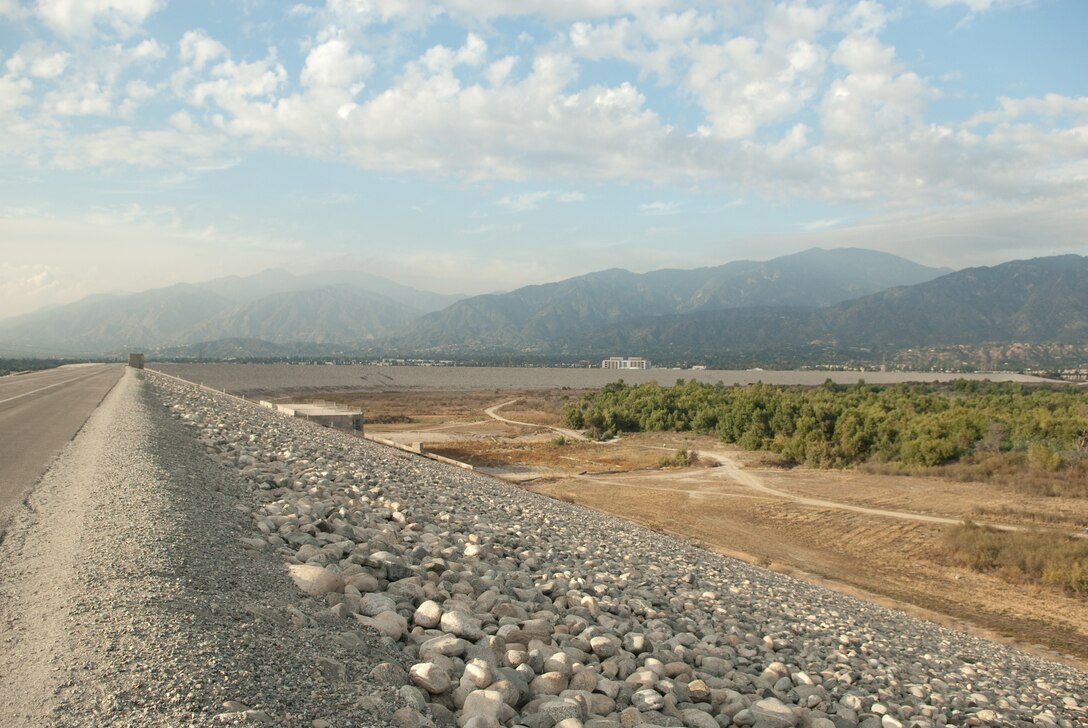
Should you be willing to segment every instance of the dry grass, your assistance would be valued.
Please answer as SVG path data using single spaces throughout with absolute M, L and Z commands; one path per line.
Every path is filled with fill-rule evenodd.
M 1035 524 L 1058 527 L 1067 527 L 1082 528 L 1088 525 L 1088 516 L 1072 517 L 1067 513 L 1050 511 L 1031 510 L 1007 505 L 994 506 L 976 505 L 970 509 L 971 520 L 987 520 L 1005 523 L 1026 524 Z
M 679 468 L 690 467 L 696 464 L 699 459 L 697 451 L 683 448 L 679 448 L 671 457 L 661 457 L 658 462 L 658 466 L 662 468 Z
M 1056 464 L 1050 459 L 1038 455 L 1031 457 L 1029 453 L 1017 452 L 980 453 L 951 464 L 927 468 L 908 468 L 892 464 L 870 463 L 858 467 L 860 471 L 877 474 L 931 477 L 967 482 L 990 483 L 1018 493 L 1049 497 L 1088 498 L 1088 460 L 1071 459 Z
M 1088 595 L 1088 541 L 1048 532 L 1031 531 L 1023 532 L 1009 532 L 965 522 L 961 525 L 948 529 L 944 536 L 944 543 L 953 562 L 983 572 L 994 572 L 1009 580 L 1023 580 L 1055 586 L 1080 595 Z
M 562 474 L 611 472 L 653 468 L 658 465 L 659 453 L 639 448 L 611 446 L 604 450 L 596 444 L 563 440 L 560 445 L 559 438 L 528 440 L 516 440 L 505 438 L 490 438 L 485 440 L 462 441 L 454 443 L 427 443 L 426 447 L 431 452 L 482 467 L 522 466 L 529 465 L 544 467 Z

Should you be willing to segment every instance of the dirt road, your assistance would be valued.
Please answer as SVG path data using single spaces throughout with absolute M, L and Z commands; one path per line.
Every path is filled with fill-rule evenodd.
M 485 413 L 491 418 L 504 423 L 509 424 L 534 428 L 550 430 L 569 439 L 581 441 L 589 441 L 589 439 L 582 433 L 575 430 L 553 426 L 519 421 L 506 418 L 498 414 L 498 410 L 518 402 L 516 398 L 485 409 Z
M 713 460 L 719 467 L 699 472 L 707 479 L 727 478 L 750 489 L 769 496 L 813 507 L 849 511 L 867 515 L 884 517 L 917 522 L 945 525 L 955 525 L 962 522 L 962 518 L 944 517 L 905 511 L 866 507 L 831 500 L 801 496 L 768 487 L 758 476 L 740 466 L 734 458 L 722 451 L 700 450 L 697 454 L 703 458 Z M 488 417 L 507 424 L 548 429 L 571 440 L 590 441 L 583 433 L 570 429 L 513 420 L 498 414 L 499 410 L 516 403 L 518 399 L 512 399 L 485 409 Z M 1000 530 L 1015 531 L 1027 530 L 1019 526 L 988 522 L 987 525 Z M 716 493 L 697 491 L 702 496 L 738 497 L 736 493 Z M 581 475 L 578 479 L 601 482 L 606 476 L 595 476 Z M 654 488 L 643 483 L 633 486 L 648 490 Z M 1079 533 L 1071 535 L 1084 538 L 1088 534 Z M 645 481 L 645 475 L 641 475 L 640 481 Z

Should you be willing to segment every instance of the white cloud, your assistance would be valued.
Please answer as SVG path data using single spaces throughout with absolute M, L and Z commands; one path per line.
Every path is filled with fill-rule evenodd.
M 158 130 L 138 130 L 120 125 L 100 132 L 67 137 L 51 149 L 54 164 L 65 169 L 77 169 L 106 165 L 127 165 L 154 168 L 177 168 L 194 170 L 220 169 L 234 164 L 233 154 L 227 140 L 219 136 L 172 129 Z
M 790 37 L 783 30 L 781 37 L 763 43 L 752 37 L 739 36 L 717 45 L 698 44 L 693 52 L 693 61 L 686 83 L 707 113 L 707 123 L 700 128 L 704 134 L 727 139 L 752 138 L 764 125 L 785 119 L 800 111 L 816 93 L 825 71 L 827 52 L 822 46 L 805 39 L 785 40 Z
M 872 34 L 883 30 L 893 16 L 885 6 L 874 0 L 860 0 L 847 11 L 842 19 L 842 24 L 847 32 L 857 32 L 865 34 Z
M 961 6 L 973 13 L 980 13 L 992 10 L 1029 4 L 1035 0 L 925 0 L 929 5 L 940 8 L 947 7 Z
M 15 265 L 8 263 L 0 263 L 0 300 L 31 297 L 34 305 L 41 305 L 40 297 L 47 295 L 61 286 L 61 281 L 57 279 L 50 267 L 46 265 Z
M 127 58 L 131 62 L 151 62 L 163 59 L 166 55 L 165 49 L 154 39 L 146 39 L 126 51 Z
M 811 246 L 832 247 L 855 246 L 885 250 L 925 264 L 958 268 L 973 265 L 990 265 L 1010 260 L 1065 253 L 1084 254 L 1083 231 L 1088 228 L 1088 211 L 1075 196 L 1061 200 L 1042 200 L 1011 204 L 986 203 L 972 206 L 919 209 L 875 216 L 833 229 L 824 229 L 786 236 L 764 236 L 750 241 L 770 250 L 769 255 Z
M 510 76 L 514 68 L 518 62 L 518 58 L 514 56 L 506 56 L 488 65 L 485 76 L 491 86 L 501 86 Z
M 229 57 L 230 53 L 226 46 L 209 36 L 202 30 L 192 30 L 185 33 L 179 42 L 179 55 L 181 60 L 197 70 L 201 70 L 209 63 L 220 59 Z
M 14 111 L 31 103 L 30 91 L 34 88 L 32 83 L 29 79 L 16 77 L 10 73 L 0 77 L 0 117 Z
M 65 46 L 25 45 L 7 60 L 0 82 L 0 110 L 7 124 L 3 150 L 68 168 L 126 164 L 188 171 L 216 166 L 214 155 L 273 148 L 377 171 L 412 172 L 471 181 L 548 180 L 550 186 L 571 179 L 712 185 L 729 195 L 872 201 L 886 206 L 1026 199 L 1085 184 L 1084 140 L 1088 100 L 1051 94 L 1021 99 L 1001 98 L 997 109 L 976 114 L 963 122 L 929 123 L 926 106 L 938 93 L 880 37 L 894 16 L 875 0 L 730 4 L 701 0 L 605 0 L 504 3 L 494 0 L 329 0 L 323 9 L 305 12 L 314 34 L 300 40 L 301 62 L 281 61 L 274 48 L 247 58 L 198 28 L 182 35 L 166 82 L 160 69 L 167 50 L 155 39 Z M 422 27 L 437 20 L 462 27 L 462 44 L 437 44 L 424 32 L 397 46 L 363 44 L 358 29 L 381 23 Z M 79 12 L 55 0 L 40 7 L 71 10 L 65 23 L 109 26 L 115 14 L 146 18 L 158 3 L 92 1 Z M 511 48 L 489 22 L 501 17 L 531 16 L 523 22 L 545 41 Z M 593 60 L 629 63 L 628 73 L 604 76 L 587 73 Z M 76 133 L 74 116 L 99 116 L 95 133 Z M 562 201 L 509 195 L 507 207 Z M 163 107 L 158 126 L 145 120 Z
M 59 34 L 66 36 L 77 36 L 90 34 L 103 25 L 122 35 L 129 35 L 141 26 L 148 16 L 165 6 L 165 0 L 36 0 L 35 11 L 42 22 Z
M 78 55 L 45 47 L 40 44 L 26 44 L 4 64 L 11 73 L 28 75 L 40 81 L 39 107 L 45 124 L 56 123 L 59 117 L 128 115 L 151 96 L 152 85 L 140 78 L 129 81 L 119 90 L 119 78 L 128 72 L 142 73 L 166 54 L 156 41 L 148 39 L 129 46 L 119 43 L 79 49 Z
M 311 87 L 333 87 L 350 88 L 371 73 L 374 67 L 372 60 L 366 56 L 353 52 L 349 44 L 341 39 L 333 39 L 326 42 L 310 50 L 301 74 L 301 81 L 303 85 Z
M 170 125 L 182 132 L 192 132 L 197 128 L 197 124 L 190 114 L 184 110 L 180 110 L 171 115 L 169 119 Z
M 673 215 L 679 213 L 683 204 L 675 201 L 652 201 L 654 202 L 640 204 L 639 208 L 641 213 L 648 215 L 663 216 Z
M 203 105 L 210 100 L 229 111 L 243 111 L 250 99 L 258 99 L 269 98 L 284 85 L 288 76 L 282 65 L 270 57 L 263 60 L 252 62 L 237 62 L 227 59 L 210 70 L 211 79 L 197 84 L 192 91 L 192 100 L 198 105 Z
M 442 18 L 447 18 L 462 22 L 482 22 L 501 17 L 538 16 L 557 21 L 572 21 L 589 18 L 604 18 L 628 15 L 660 14 L 664 10 L 684 5 L 676 0 L 520 0 L 516 4 L 505 0 L 327 0 L 318 15 L 329 23 L 350 28 L 366 27 L 377 24 L 401 24 L 410 28 L 424 27 Z
M 489 236 L 493 236 L 498 234 L 507 235 L 522 231 L 522 225 L 518 224 L 481 224 L 476 226 L 459 231 L 462 235 L 472 237 Z
M 478 35 L 470 33 L 467 37 L 464 45 L 455 50 L 439 45 L 434 46 L 427 50 L 419 60 L 419 66 L 427 72 L 434 74 L 447 74 L 460 66 L 478 66 L 486 60 L 487 50 L 486 42 Z
M 67 303 L 104 290 L 139 290 L 173 284 L 181 280 L 198 281 L 230 273 L 243 274 L 269 267 L 299 268 L 315 258 L 299 241 L 273 233 L 244 235 L 217 230 L 213 225 L 188 223 L 173 209 L 127 206 L 114 210 L 101 210 L 64 220 L 45 216 L 17 216 L 0 211 L 0 242 L 4 262 L 0 262 L 0 312 L 13 316 L 51 304 Z
M 19 0 L 0 0 L 0 17 L 7 18 L 13 20 L 22 20 L 29 16 L 28 9 L 23 6 Z
M 968 128 L 984 124 L 992 124 L 1012 121 L 1024 116 L 1054 117 L 1065 115 L 1077 117 L 1083 120 L 1088 119 L 1088 96 L 1080 97 L 1071 97 L 1053 93 L 1040 97 L 1032 97 L 1016 99 L 1005 97 L 998 98 L 1000 110 L 978 113 L 963 123 Z
M 27 43 L 22 46 L 5 62 L 4 67 L 10 74 L 28 76 L 40 79 L 51 79 L 61 75 L 69 64 L 72 56 L 66 52 L 52 50 L 40 43 Z
M 829 229 L 840 225 L 848 219 L 841 217 L 833 218 L 817 219 L 801 224 L 801 229 L 811 231 Z
M 507 195 L 497 200 L 497 204 L 516 212 L 524 212 L 537 209 L 546 202 L 554 202 L 566 204 L 582 202 L 588 198 L 584 193 L 573 191 L 546 190 L 512 195 Z

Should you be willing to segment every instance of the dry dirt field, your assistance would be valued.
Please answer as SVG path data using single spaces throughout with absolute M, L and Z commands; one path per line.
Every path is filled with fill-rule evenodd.
M 528 390 L 597 388 L 621 378 L 632 385 L 652 381 L 671 386 L 679 378 L 710 383 L 747 384 L 758 382 L 773 384 L 818 385 L 829 379 L 837 383 L 852 384 L 861 379 L 874 384 L 914 381 L 948 381 L 956 378 L 1001 381 L 1042 382 L 1039 378 L 1013 373 L 956 374 L 928 372 L 782 371 L 745 370 L 741 371 L 652 369 L 619 371 L 596 368 L 376 366 L 369 365 L 213 364 L 178 364 L 149 362 L 147 367 L 231 393 L 252 396 L 304 391 L 377 392 L 427 389 L 434 391 L 490 390 Z
M 278 400 L 319 398 L 358 405 L 367 413 L 367 433 L 405 443 L 421 443 L 430 451 L 473 464 L 477 469 L 540 493 L 618 515 L 696 541 L 715 551 L 747 560 L 949 625 L 1006 641 L 1079 666 L 1088 666 L 1088 600 L 995 574 L 983 574 L 953 565 L 942 548 L 942 530 L 967 517 L 983 523 L 1031 527 L 1043 522 L 1049 528 L 1073 531 L 1088 523 L 1088 500 L 1032 497 L 987 484 L 864 473 L 775 467 L 772 457 L 725 446 L 713 438 L 684 434 L 639 434 L 606 444 L 580 441 L 556 432 L 563 402 L 580 397 L 584 389 L 481 387 L 448 390 L 394 386 L 317 392 L 317 388 L 288 386 L 275 389 Z M 696 450 L 701 458 L 690 467 L 662 467 L 660 461 L 680 449 Z M 498 405 L 497 416 L 522 424 L 498 421 L 484 411 Z

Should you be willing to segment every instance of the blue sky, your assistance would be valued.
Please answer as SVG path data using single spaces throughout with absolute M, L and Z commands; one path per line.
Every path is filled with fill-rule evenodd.
M 862 246 L 893 252 L 927 264 L 963 267 L 1026 257 L 1088 251 L 1088 45 L 1088 4 L 1080 0 L 730 1 L 616 0 L 311 0 L 300 2 L 188 0 L 0 0 L 0 318 L 103 291 L 133 290 L 279 267 L 300 270 L 358 267 L 423 289 L 470 293 L 508 289 L 616 266 L 638 271 L 768 258 L 812 247 Z

